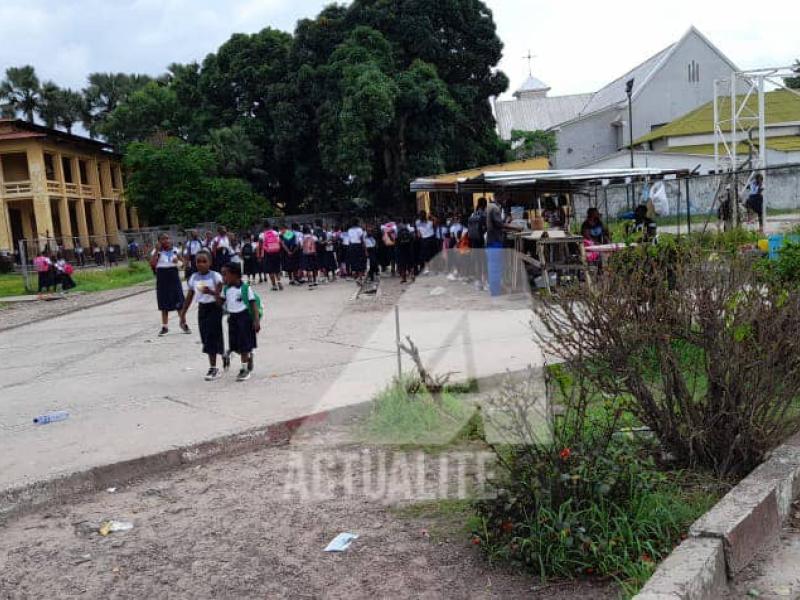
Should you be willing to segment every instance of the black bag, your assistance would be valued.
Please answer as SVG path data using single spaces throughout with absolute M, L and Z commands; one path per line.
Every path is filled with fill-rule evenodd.
M 407 245 L 413 243 L 413 238 L 412 234 L 407 227 L 401 227 L 398 232 L 397 237 L 397 244 L 402 245 Z
M 487 229 L 486 216 L 482 211 L 476 211 L 469 217 L 468 224 L 468 234 L 470 240 L 482 240 Z

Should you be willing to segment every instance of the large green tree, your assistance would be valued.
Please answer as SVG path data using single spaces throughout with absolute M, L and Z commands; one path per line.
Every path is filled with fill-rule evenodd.
M 27 65 L 22 67 L 10 67 L 6 70 L 5 79 L 0 82 L 0 111 L 4 117 L 14 118 L 21 115 L 29 122 L 34 123 L 35 115 L 41 104 L 41 92 L 40 83 L 33 66 Z
M 53 128 L 58 127 L 63 127 L 67 133 L 71 133 L 74 126 L 84 118 L 86 105 L 84 97 L 81 93 L 68 89 L 59 88 L 55 83 L 48 81 L 43 84 L 40 93 L 40 104 L 38 108 L 39 116 L 46 126 Z
M 147 221 L 154 223 L 173 223 L 188 226 L 201 222 L 215 221 L 237 229 L 248 227 L 271 215 L 271 207 L 263 197 L 255 193 L 251 186 L 245 180 L 219 176 L 214 151 L 208 147 L 189 144 L 175 138 L 167 138 L 156 143 L 134 142 L 128 145 L 124 163 L 129 173 L 126 195 Z
M 149 76 L 137 74 L 113 73 L 93 73 L 88 76 L 88 86 L 82 91 L 85 99 L 84 126 L 89 132 L 92 137 L 99 135 L 100 129 L 116 109 L 133 93 L 141 89 L 152 80 Z

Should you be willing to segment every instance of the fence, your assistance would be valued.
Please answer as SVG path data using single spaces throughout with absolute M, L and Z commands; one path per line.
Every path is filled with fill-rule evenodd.
M 669 215 L 663 215 L 657 220 L 662 230 L 678 233 L 703 229 L 707 223 L 715 227 L 719 222 L 717 212 L 720 207 L 718 192 L 730 179 L 728 174 L 717 174 L 699 175 L 664 181 L 670 208 Z M 800 165 L 795 164 L 756 170 L 764 175 L 764 198 L 767 209 L 767 225 L 776 228 L 795 222 L 800 223 Z M 608 223 L 619 222 L 624 214 L 633 211 L 636 206 L 645 202 L 642 184 L 623 184 L 598 187 L 592 195 L 574 196 L 575 219 L 580 223 L 589 207 L 598 207 Z M 738 188 L 742 190 L 752 171 L 743 171 L 737 175 Z M 740 192 L 739 203 L 743 216 L 746 194 Z

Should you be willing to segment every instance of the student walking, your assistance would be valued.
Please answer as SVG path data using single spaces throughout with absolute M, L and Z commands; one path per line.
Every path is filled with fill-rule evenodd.
M 42 293 L 43 291 L 50 292 L 52 287 L 54 287 L 52 268 L 53 267 L 52 262 L 46 255 L 45 251 L 40 251 L 37 255 L 33 262 L 38 278 L 38 293 Z
M 377 240 L 374 234 L 374 226 L 370 225 L 368 227 L 366 235 L 364 239 L 364 243 L 367 254 L 369 265 L 368 271 L 369 281 L 374 282 L 379 269 L 377 246 Z
M 263 269 L 269 278 L 273 291 L 283 290 L 283 285 L 281 281 L 281 273 L 282 269 L 281 260 L 281 254 L 284 247 L 279 233 L 269 222 L 265 222 L 265 231 L 260 235 L 260 239 L 263 258 Z
M 214 271 L 220 272 L 223 266 L 230 262 L 231 254 L 231 241 L 229 236 L 225 227 L 220 226 L 217 230 L 217 236 L 212 239 L 210 248 L 213 258 Z
M 301 275 L 300 277 L 302 250 L 300 244 L 299 232 L 295 230 L 293 225 L 293 229 L 285 229 L 281 234 L 281 243 L 284 259 L 284 268 L 288 275 L 290 285 L 295 286 L 301 284 Z
M 318 286 L 317 279 L 317 273 L 319 269 L 317 251 L 317 245 L 318 239 L 309 226 L 303 228 L 303 240 L 302 244 L 303 250 L 303 267 L 306 279 L 309 283 L 309 289 L 313 289 Z
M 71 264 L 66 261 L 63 256 L 59 253 L 56 258 L 55 262 L 56 284 L 60 284 L 63 292 L 69 291 L 77 286 L 72 278 L 74 270 Z
M 414 234 L 410 228 L 403 220 L 398 222 L 397 229 L 396 247 L 397 265 L 402 284 L 407 284 L 410 278 L 413 283 L 415 277 L 415 261 Z
M 169 312 L 180 311 L 183 306 L 185 299 L 179 275 L 179 258 L 178 251 L 174 249 L 169 235 L 163 232 L 159 237 L 157 246 L 154 250 L 150 260 L 150 265 L 156 276 L 156 291 L 158 306 L 162 319 L 162 327 L 158 336 L 164 336 L 168 334 L 168 328 Z M 186 334 L 191 333 L 185 322 L 181 327 Z
M 322 268 L 329 282 L 334 281 L 336 277 L 337 265 L 336 244 L 336 240 L 333 232 L 329 230 L 323 230 L 322 251 Z
M 241 368 L 237 377 L 237 381 L 242 382 L 249 379 L 254 368 L 253 351 L 257 346 L 257 335 L 260 331 L 260 308 L 258 298 L 252 288 L 242 281 L 242 275 L 240 265 L 233 263 L 224 266 L 222 275 L 225 286 L 222 291 L 221 296 L 217 291 L 217 302 L 224 307 L 229 316 L 228 321 L 229 347 L 231 353 L 239 354 L 241 358 Z
M 247 278 L 248 283 L 255 284 L 259 269 L 258 269 L 257 246 L 252 237 L 248 234 L 244 238 L 241 248 L 241 254 L 244 270 L 244 274 Z
M 223 357 L 224 362 L 225 350 L 222 322 L 223 318 L 223 309 L 217 300 L 221 295 L 223 287 L 223 280 L 221 275 L 215 271 L 211 271 L 212 259 L 210 252 L 206 250 L 201 250 L 195 255 L 197 271 L 189 278 L 187 295 L 180 313 L 181 328 L 189 329 L 186 323 L 186 315 L 194 299 L 198 301 L 198 324 L 202 345 L 202 352 L 208 356 L 209 364 L 209 369 L 205 377 L 205 381 L 214 381 L 220 378 L 221 374 L 220 370 L 217 366 L 217 357 Z
M 203 248 L 203 243 L 199 238 L 198 232 L 195 230 L 190 231 L 190 239 L 186 244 L 185 251 L 188 264 L 185 270 L 185 276 L 187 281 L 190 279 L 191 275 L 197 272 L 196 259 L 197 255 Z
M 366 270 L 367 252 L 365 246 L 365 232 L 360 226 L 359 221 L 355 219 L 346 233 L 348 241 L 348 248 L 349 266 L 352 275 L 355 280 L 361 284 Z

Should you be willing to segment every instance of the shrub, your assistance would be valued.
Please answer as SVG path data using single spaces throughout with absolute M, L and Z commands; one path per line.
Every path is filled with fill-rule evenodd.
M 654 457 L 658 451 L 652 440 L 629 438 L 617 432 L 628 416 L 626 400 L 600 394 L 579 376 L 577 380 L 561 368 L 551 370 L 551 379 L 557 388 L 554 396 L 566 409 L 563 416 L 551 417 L 548 427 L 541 429 L 533 408 L 537 403 L 525 388 L 507 387 L 486 411 L 487 426 L 506 434 L 504 443 L 491 445 L 498 457 L 499 476 L 495 482 L 496 496 L 476 503 L 480 526 L 473 533 L 491 560 L 511 561 L 544 577 L 610 576 L 634 590 L 648 578 L 657 562 L 672 550 L 689 524 L 712 505 L 716 496 L 704 493 L 690 498 L 676 482 L 679 476 L 658 471 Z
M 593 286 L 576 287 L 544 300 L 535 310 L 545 329 L 540 338 L 546 353 L 560 358 L 604 393 L 631 397 L 630 409 L 634 416 L 653 431 L 662 445 L 687 467 L 707 467 L 722 477 L 746 474 L 763 459 L 764 455 L 800 427 L 798 400 L 800 385 L 800 294 L 763 278 L 748 260 L 735 254 L 719 254 L 710 260 L 694 245 L 677 243 L 666 248 L 650 246 L 627 250 L 614 261 Z

